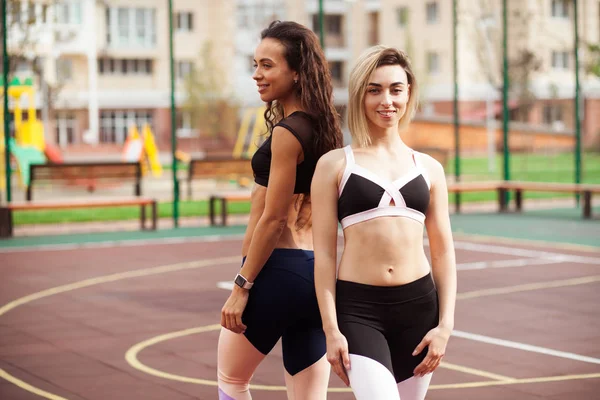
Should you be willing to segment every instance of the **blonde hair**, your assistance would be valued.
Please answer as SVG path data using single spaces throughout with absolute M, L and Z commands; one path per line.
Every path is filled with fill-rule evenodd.
M 370 77 L 377 68 L 386 65 L 399 65 L 406 71 L 409 87 L 409 98 L 405 114 L 401 118 L 399 122 L 399 132 L 408 126 L 416 111 L 418 104 L 418 97 L 419 93 L 417 81 L 412 70 L 410 61 L 407 55 L 398 49 L 381 45 L 377 45 L 368 49 L 361 54 L 351 72 L 349 78 L 349 94 L 348 123 L 350 132 L 354 143 L 361 147 L 365 147 L 370 145 L 371 141 L 364 104 L 364 99 Z

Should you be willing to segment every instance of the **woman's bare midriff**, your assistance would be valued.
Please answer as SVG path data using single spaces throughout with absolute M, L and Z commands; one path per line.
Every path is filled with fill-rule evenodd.
M 430 272 L 430 267 L 423 248 L 423 225 L 419 222 L 403 217 L 380 217 L 349 226 L 344 231 L 345 240 L 343 252 L 339 268 L 338 279 L 377 286 L 395 286 L 405 284 L 417 280 Z
M 313 250 L 311 211 L 310 195 L 295 194 L 292 198 L 288 211 L 288 217 L 287 224 L 274 248 L 283 248 Z M 243 242 L 242 255 L 247 255 L 254 231 L 265 209 L 265 204 L 267 188 L 261 185 L 255 184 L 252 190 L 251 199 L 251 209 L 248 224 Z

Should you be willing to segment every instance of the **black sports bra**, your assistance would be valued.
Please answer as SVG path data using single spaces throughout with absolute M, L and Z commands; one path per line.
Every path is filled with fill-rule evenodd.
M 313 143 L 314 131 L 315 128 L 314 123 L 310 115 L 301 111 L 296 111 L 280 121 L 274 126 L 281 126 L 285 128 L 295 136 L 300 143 L 302 147 L 304 155 L 304 160 L 296 167 L 296 179 L 294 193 L 310 193 L 310 187 L 317 161 L 315 154 Z M 272 135 L 270 135 L 266 141 L 259 147 L 252 158 L 251 163 L 256 184 L 267 187 L 268 185 L 272 155 L 271 149 Z
M 418 153 L 413 151 L 412 155 L 415 167 L 404 176 L 392 182 L 379 176 L 355 163 L 353 151 L 349 145 L 344 148 L 346 159 L 346 167 L 338 191 L 338 219 L 341 223 L 343 229 L 354 224 L 382 216 L 397 216 L 411 218 L 423 224 L 430 199 L 430 182 L 427 175 L 427 171 L 421 165 L 418 160 Z

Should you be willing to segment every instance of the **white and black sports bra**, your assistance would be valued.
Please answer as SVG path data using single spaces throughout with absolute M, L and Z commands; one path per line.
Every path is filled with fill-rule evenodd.
M 413 151 L 412 156 L 415 166 L 407 174 L 393 181 L 385 179 L 355 163 L 353 151 L 349 145 L 344 148 L 346 159 L 346 167 L 338 191 L 338 219 L 341 223 L 343 229 L 354 224 L 379 217 L 388 216 L 408 217 L 423 224 L 430 199 L 430 182 L 427 175 L 427 171 L 423 168 L 418 159 L 420 155 Z

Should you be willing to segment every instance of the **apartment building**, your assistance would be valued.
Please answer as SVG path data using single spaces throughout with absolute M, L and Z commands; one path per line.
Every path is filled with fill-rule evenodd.
M 11 11 L 9 17 L 23 20 L 36 15 L 36 46 L 31 51 L 42 56 L 44 71 L 60 89 L 47 135 L 50 140 L 70 149 L 85 144 L 122 146 L 129 126 L 151 123 L 161 143 L 168 143 L 170 131 L 168 24 L 167 2 L 162 0 L 63 0 L 53 6 L 49 0 L 22 0 L 20 9 Z M 325 51 L 333 75 L 335 101 L 341 114 L 345 114 L 348 76 L 353 62 L 365 48 L 379 42 L 404 49 L 410 56 L 422 89 L 420 115 L 425 116 L 452 115 L 453 84 L 452 65 L 452 0 L 324 0 Z M 216 51 L 213 58 L 227 87 L 223 89 L 241 108 L 261 105 L 252 77 L 253 51 L 259 41 L 261 31 L 273 19 L 296 20 L 318 32 L 319 0 L 174 0 L 174 34 L 178 113 L 177 132 L 180 137 L 197 137 L 192 115 L 180 108 L 185 101 L 184 79 L 194 67 L 203 62 L 200 54 L 204 45 L 210 42 Z M 553 127 L 557 130 L 574 128 L 574 67 L 572 17 L 572 0 L 508 0 L 509 10 L 508 48 L 513 78 L 510 105 L 512 119 Z M 458 70 L 460 110 L 462 120 L 484 120 L 489 110 L 497 117 L 501 111 L 501 2 L 496 0 L 460 0 L 458 11 Z M 581 78 L 584 139 L 587 143 L 600 133 L 600 79 L 582 73 Z M 582 44 L 600 42 L 600 0 L 579 0 L 579 31 Z M 538 69 L 523 77 L 512 63 L 524 54 L 532 55 Z M 526 103 L 522 100 L 517 77 L 526 83 L 531 95 Z M 585 51 L 581 51 L 581 63 L 586 64 Z M 17 38 L 19 33 L 11 30 L 9 38 Z M 42 110 L 43 103 L 39 97 L 37 104 Z M 26 70 L 18 69 L 18 73 L 27 74 Z
M 132 124 L 140 128 L 148 122 L 156 133 L 160 143 L 168 143 L 171 129 L 170 98 L 169 20 L 167 2 L 159 0 L 64 0 L 57 2 L 37 1 L 22 1 L 9 12 L 9 48 L 19 54 L 38 56 L 43 67 L 45 80 L 49 86 L 58 87 L 58 95 L 52 105 L 54 112 L 46 129 L 47 140 L 69 149 L 89 145 L 112 148 L 122 146 Z M 203 45 L 210 42 L 216 53 L 213 62 L 226 78 L 233 76 L 235 47 L 233 38 L 235 5 L 233 1 L 217 2 L 206 0 L 174 0 L 173 36 L 176 83 L 176 99 L 178 106 L 184 103 L 184 79 L 201 60 Z M 185 137 L 193 134 L 190 118 L 185 112 L 179 112 L 177 121 L 178 135 Z M 24 28 L 33 20 L 26 32 L 34 35 L 28 40 L 32 47 L 26 51 L 15 49 L 22 41 Z M 38 82 L 36 105 L 41 111 L 44 107 L 43 82 Z M 25 66 L 16 70 L 16 76 L 31 76 L 32 71 Z M 225 85 L 234 85 L 230 79 L 223 79 Z
M 547 125 L 557 130 L 574 129 L 575 61 L 574 57 L 573 0 L 508 0 L 508 49 L 511 83 L 511 97 L 509 104 L 512 119 L 538 125 Z M 452 2 L 443 0 L 415 2 L 408 0 L 382 0 L 379 34 L 383 38 L 393 38 L 390 43 L 405 49 L 410 54 L 422 87 L 421 115 L 453 115 Z M 458 10 L 458 71 L 460 112 L 462 119 L 479 120 L 486 118 L 486 106 L 498 118 L 501 112 L 502 63 L 502 2 L 493 0 L 460 0 Z M 589 143 L 600 133 L 600 79 L 584 73 L 585 51 L 580 50 L 580 81 L 581 86 L 584 140 Z M 579 0 L 579 35 L 582 48 L 587 43 L 600 43 L 600 0 Z M 526 66 L 537 66 L 526 74 Z

